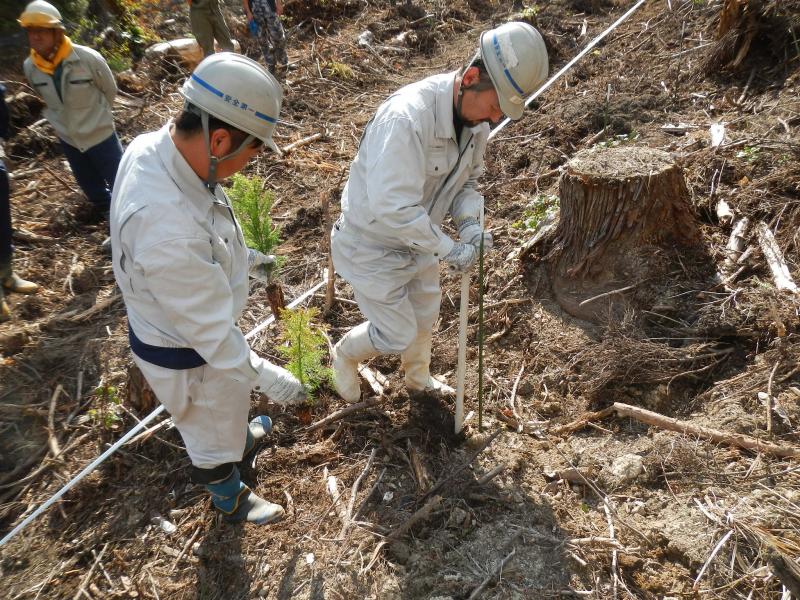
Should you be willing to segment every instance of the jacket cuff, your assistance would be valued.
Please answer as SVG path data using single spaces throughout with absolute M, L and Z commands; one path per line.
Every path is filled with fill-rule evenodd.
M 433 252 L 433 255 L 441 259 L 448 255 L 452 250 L 455 244 L 454 240 L 448 237 L 443 235 L 443 236 L 439 243 Z

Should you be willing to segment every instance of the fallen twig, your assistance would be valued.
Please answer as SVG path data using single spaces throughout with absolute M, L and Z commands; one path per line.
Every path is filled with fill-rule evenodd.
M 733 533 L 734 529 L 731 529 L 721 538 L 712 551 L 699 572 L 693 584 L 693 591 L 697 592 L 701 580 L 708 567 L 725 543 Z
M 561 435 L 570 434 L 587 426 L 591 422 L 603 419 L 611 415 L 614 411 L 614 407 L 612 406 L 595 412 L 586 413 L 576 420 L 566 424 L 550 429 L 549 432 L 555 435 Z
M 180 561 L 190 548 L 199 534 L 201 530 L 201 526 L 198 526 L 188 540 L 184 545 L 182 549 L 175 559 L 170 572 L 174 573 Z
M 502 571 L 506 564 L 512 559 L 516 552 L 515 547 L 511 552 L 502 559 L 493 572 L 488 575 L 476 589 L 472 592 L 468 598 L 468 600 L 474 600 L 480 597 L 483 592 L 494 579 L 498 578 L 502 575 Z
M 309 144 L 322 138 L 323 134 L 320 132 L 318 132 L 286 145 L 281 150 L 284 155 L 298 148 Z
M 352 487 L 343 525 L 338 537 L 342 540 L 346 532 L 353 520 L 353 511 L 356 497 L 360 486 L 362 482 L 368 474 L 371 468 L 377 453 L 377 448 L 373 448 L 366 465 L 358 477 L 354 482 Z
M 742 448 L 784 457 L 800 457 L 800 448 L 769 443 L 750 436 L 721 431 L 693 424 L 644 409 L 621 403 L 614 403 L 612 407 L 618 416 L 626 416 L 647 424 L 671 431 L 693 435 L 719 443 L 724 443 Z
M 85 588 L 98 564 L 102 558 L 109 543 L 106 543 L 100 551 L 90 569 L 82 581 L 77 591 L 73 597 L 73 600 L 77 600 L 81 595 L 86 593 Z
M 772 272 L 773 278 L 775 285 L 778 290 L 787 290 L 794 293 L 800 293 L 800 291 L 791 276 L 781 250 L 773 234 L 766 223 L 762 221 L 756 225 L 756 231 L 762 252 Z
M 369 408 L 370 408 L 378 404 L 378 398 L 368 398 L 367 400 L 347 406 L 310 425 L 306 429 L 306 431 L 313 431 L 321 428 L 335 421 L 343 418 L 355 412 Z
M 368 502 L 374 493 L 377 489 L 383 478 L 388 468 L 384 467 L 378 476 L 375 482 L 365 496 L 364 499 L 355 514 L 352 518 L 353 522 L 358 521 L 366 506 Z
M 339 489 L 338 481 L 336 477 L 332 475 L 328 475 L 327 467 L 324 468 L 323 475 L 326 485 L 326 491 L 331 496 L 333 509 L 342 521 L 344 524 L 346 521 L 345 509 L 341 504 L 341 497 L 342 495 Z
M 506 464 L 501 463 L 486 473 L 482 476 L 476 481 L 476 485 L 481 486 L 486 484 L 492 479 L 503 472 L 506 468 Z
M 51 398 L 48 414 L 48 443 L 52 454 L 54 458 L 61 454 L 61 450 L 55 432 L 54 418 L 55 414 L 55 406 L 58 398 L 63 390 L 62 384 L 58 384 Z
M 410 530 L 413 526 L 422 521 L 426 520 L 442 500 L 441 496 L 436 495 L 429 498 L 423 506 L 414 513 L 404 522 L 385 537 L 384 542 L 388 543 L 397 540 Z
M 420 492 L 424 494 L 430 487 L 432 483 L 430 476 L 427 469 L 413 445 L 411 443 L 410 439 L 407 439 L 408 458 L 412 468 L 416 482 Z

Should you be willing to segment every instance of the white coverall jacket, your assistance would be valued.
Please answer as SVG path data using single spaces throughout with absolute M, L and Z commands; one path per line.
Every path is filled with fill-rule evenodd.
M 489 132 L 488 123 L 463 129 L 458 140 L 453 121 L 453 93 L 455 76 L 454 72 L 430 77 L 402 88 L 384 102 L 366 128 L 342 195 L 342 216 L 332 230 L 332 253 L 336 271 L 352 285 L 359 307 L 370 323 L 369 334 L 374 347 L 382 353 L 403 353 L 420 335 L 429 337 L 438 315 L 441 296 L 438 261 L 451 251 L 455 242 L 439 228 L 448 212 L 457 223 L 467 217 L 478 217 L 484 199 L 474 188 L 484 169 L 483 157 Z
M 266 362 L 251 351 L 237 323 L 248 298 L 248 269 L 246 244 L 221 185 L 213 195 L 177 150 L 170 136 L 170 124 L 160 130 L 139 136 L 129 146 L 120 164 L 111 205 L 111 232 L 114 273 L 126 305 L 130 327 L 141 342 L 160 348 L 193 348 L 207 364 L 198 367 L 178 370 L 153 364 L 133 355 L 159 400 L 166 406 L 183 438 L 193 465 L 205 469 L 241 460 L 245 442 L 250 390 L 254 387 L 260 366 Z
M 24 63 L 24 72 L 31 85 L 45 102 L 44 116 L 54 128 L 59 138 L 68 144 L 84 152 L 110 137 L 115 132 L 111 107 L 117 92 L 116 81 L 106 61 L 96 50 L 73 43 L 73 50 L 64 60 L 61 81 L 61 98 L 57 92 L 52 76 L 39 70 L 29 56 Z

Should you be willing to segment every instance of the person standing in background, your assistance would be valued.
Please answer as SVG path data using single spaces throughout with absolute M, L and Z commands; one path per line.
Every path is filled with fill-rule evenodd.
M 0 83 L 0 323 L 10 319 L 11 313 L 4 296 L 6 291 L 27 294 L 35 293 L 38 289 L 38 285 L 20 278 L 13 272 L 12 265 L 13 252 L 10 201 L 10 189 L 8 173 L 3 160 L 5 156 L 2 141 L 10 137 L 10 127 L 8 110 L 5 100 L 5 94 L 6 88 Z
M 249 23 L 256 23 L 257 35 L 265 62 L 269 70 L 274 74 L 278 74 L 286 69 L 288 65 L 288 57 L 286 49 L 286 35 L 280 17 L 283 13 L 282 0 L 243 0 L 243 7 Z
M 217 41 L 222 51 L 233 52 L 234 46 L 229 29 L 220 8 L 219 0 L 189 0 L 190 11 L 190 21 L 192 32 L 201 48 L 205 58 L 215 52 L 214 41 Z
M 116 81 L 105 59 L 94 49 L 72 43 L 69 37 L 65 35 L 61 14 L 54 6 L 43 0 L 35 0 L 26 6 L 18 21 L 26 32 L 31 51 L 24 63 L 24 72 L 32 88 L 45 102 L 44 116 L 55 130 L 74 176 L 90 203 L 87 221 L 98 222 L 107 218 L 117 169 L 122 155 L 122 147 L 116 134 L 111 108 L 117 93 Z

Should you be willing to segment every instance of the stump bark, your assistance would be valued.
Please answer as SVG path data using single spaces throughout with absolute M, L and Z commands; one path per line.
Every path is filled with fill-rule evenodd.
M 629 146 L 617 148 L 594 148 L 580 152 L 568 163 L 559 183 L 560 219 L 554 235 L 554 244 L 549 255 L 553 288 L 557 301 L 569 313 L 580 318 L 595 321 L 616 317 L 627 307 L 627 301 L 643 284 L 657 282 L 668 275 L 671 255 L 683 248 L 700 246 L 700 236 L 682 171 L 668 153 L 644 147 Z

